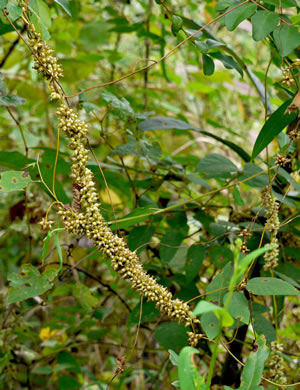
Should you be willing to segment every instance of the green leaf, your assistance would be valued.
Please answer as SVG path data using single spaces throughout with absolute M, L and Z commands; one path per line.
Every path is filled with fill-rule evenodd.
M 276 246 L 272 245 L 268 245 L 262 248 L 258 249 L 257 249 L 253 251 L 239 260 L 239 261 L 236 268 L 236 278 L 239 279 L 245 272 L 248 267 L 252 261 L 267 251 L 272 249 Z
M 10 282 L 11 289 L 9 289 L 7 303 L 8 305 L 12 303 L 23 301 L 30 298 L 41 295 L 50 289 L 51 289 L 54 283 L 54 280 L 58 272 L 57 269 L 48 269 L 41 274 L 39 272 L 36 268 L 29 264 L 24 264 L 21 268 L 20 274 L 14 273 L 9 274 L 7 278 Z
M 270 4 L 275 6 L 284 8 L 295 7 L 297 6 L 297 4 L 295 0 L 264 0 L 264 3 Z
M 209 255 L 213 264 L 217 266 L 219 268 L 223 268 L 228 262 L 233 261 L 233 255 L 232 251 L 228 248 L 224 246 L 212 246 L 209 250 Z
M 205 54 L 202 55 L 203 63 L 203 69 L 204 75 L 210 76 L 211 75 L 214 73 L 215 67 L 214 62 L 211 57 Z
M 232 31 L 244 20 L 250 17 L 250 16 L 255 13 L 257 8 L 256 4 L 251 3 L 247 3 L 237 8 L 225 15 L 224 19 L 226 28 L 230 31 Z
M 260 132 L 256 140 L 252 153 L 252 159 L 254 159 L 263 151 L 265 147 L 269 145 L 278 134 L 289 124 L 298 116 L 297 112 L 289 114 L 285 112 L 287 108 L 293 99 L 289 99 L 289 100 L 282 104 L 269 118 L 265 123 Z
M 192 245 L 188 250 L 185 265 L 185 269 L 186 279 L 187 283 L 190 283 L 198 274 L 202 266 L 203 261 L 205 256 L 205 250 L 204 246 L 200 245 Z
M 235 203 L 239 206 L 244 206 L 244 201 L 241 195 L 240 190 L 238 185 L 234 187 L 233 194 L 233 198 Z
M 39 375 L 50 375 L 53 371 L 53 370 L 52 366 L 47 365 L 47 366 L 33 368 L 31 371 L 32 374 Z
M 139 222 L 142 222 L 148 219 L 153 213 L 151 208 L 147 207 L 142 207 L 136 209 L 119 220 L 117 220 L 117 225 L 114 220 L 107 223 L 111 225 L 111 229 L 114 230 L 118 228 L 121 229 L 125 229 Z
M 135 114 L 132 108 L 127 100 L 123 97 L 120 99 L 113 94 L 109 92 L 103 92 L 101 96 L 102 96 L 102 98 L 116 114 L 120 119 L 126 119 L 129 117 L 134 118 Z
M 168 349 L 169 354 L 169 358 L 172 363 L 174 366 L 178 366 L 178 360 L 179 358 L 178 353 L 177 355 L 174 351 L 170 349 L 169 351 Z
M 265 105 L 266 99 L 266 95 L 265 86 L 255 74 L 248 68 L 248 75 L 252 82 L 255 86 L 260 97 L 262 103 Z M 273 109 L 268 97 L 268 94 L 267 96 L 267 111 L 268 115 L 272 113 L 273 111 Z
M 239 180 L 243 180 L 253 176 L 258 173 L 260 173 L 264 170 L 255 164 L 249 163 L 248 163 L 244 165 L 244 169 L 243 173 L 240 177 L 239 175 Z M 251 179 L 247 181 L 247 185 L 254 187 L 262 188 L 263 187 L 270 184 L 269 183 L 268 174 L 260 174 L 260 175 Z
M 228 8 L 233 6 L 236 5 L 234 0 L 218 0 L 216 6 L 216 11 L 220 12 L 224 11 Z
M 171 130 L 175 129 L 182 130 L 194 130 L 194 127 L 190 124 L 184 121 L 172 118 L 164 117 L 152 117 L 154 118 L 147 119 L 140 123 L 140 127 L 142 131 L 164 130 Z
M 237 70 L 239 74 L 243 77 L 243 70 L 233 58 L 233 57 L 225 55 L 225 54 L 218 52 L 214 52 L 216 53 L 210 53 L 211 56 L 221 61 L 226 69 L 233 69 Z
M 8 95 L 4 96 L 0 96 L 0 106 L 12 106 L 23 105 L 25 101 L 25 99 L 15 95 Z
M 161 241 L 160 250 L 160 255 L 161 261 L 167 263 L 171 261 L 176 254 L 176 252 L 181 248 L 178 248 L 181 244 L 184 238 L 184 236 L 179 232 L 168 232 L 162 237 Z
M 287 256 L 291 257 L 295 260 L 300 260 L 300 253 L 299 248 L 285 248 L 284 251 Z
M 172 18 L 172 25 L 171 30 L 172 28 L 172 33 L 176 36 L 178 32 L 179 32 L 183 25 L 183 21 L 181 17 L 176 15 L 173 15 Z
M 280 279 L 276 278 L 268 277 L 258 277 L 249 280 L 247 284 L 247 290 L 256 295 L 300 295 L 300 292 L 289 283 Z
M 19 3 L 17 0 L 13 0 L 13 1 L 6 2 L 6 4 L 3 8 L 5 7 L 6 8 L 8 12 L 8 16 L 11 21 L 11 22 L 15 22 L 22 14 L 22 8 L 21 8 Z M 2 22 L 6 24 L 9 23 L 4 16 L 2 12 L 0 12 Z M 4 1 L 3 5 L 5 3 Z M 1 5 L 0 7 L 1 9 Z
M 225 47 L 226 45 L 225 46 L 224 42 L 219 41 L 212 39 L 206 39 L 208 40 L 204 41 L 205 45 L 207 46 L 208 50 L 218 47 Z
M 99 45 L 101 46 L 107 42 L 108 42 L 111 33 L 109 31 L 111 25 L 108 23 L 102 20 L 96 22 L 88 23 L 84 23 L 81 28 L 80 33 L 79 39 L 86 48 L 90 50 L 96 49 Z
M 260 314 L 255 311 L 255 304 L 254 306 L 253 313 L 254 329 L 257 334 L 265 336 L 268 343 L 270 343 L 275 340 L 276 340 L 276 331 L 271 322 L 267 320 L 264 316 Z
M 42 253 L 42 264 L 43 266 L 46 258 L 49 243 L 54 233 L 56 236 L 58 233 L 59 232 L 64 231 L 64 228 L 58 228 L 48 232 L 46 237 L 44 239 L 44 243 Z M 62 257 L 60 261 L 61 261 L 60 266 L 58 272 L 61 270 L 62 266 Z M 62 253 L 61 253 L 57 255 L 62 256 Z M 59 247 L 60 245 L 58 241 Z M 61 252 L 61 247 L 60 250 L 60 253 Z
M 251 19 L 252 25 L 252 34 L 253 38 L 255 41 L 259 41 L 263 39 L 270 33 L 275 29 L 279 22 L 279 18 L 278 14 L 274 12 L 266 11 L 262 10 L 262 11 L 257 12 L 253 15 Z
M 216 315 L 218 319 L 222 320 L 222 325 L 227 327 L 233 325 L 234 321 L 230 314 L 223 308 L 216 305 L 210 302 L 202 300 L 203 301 L 198 302 L 193 312 L 194 315 L 198 316 L 204 313 L 212 312 Z
M 0 192 L 6 192 L 19 191 L 23 190 L 26 185 L 32 181 L 30 176 L 28 172 L 18 171 L 7 171 L 1 173 L 0 184 Z
M 228 159 L 221 155 L 215 153 L 211 153 L 206 155 L 203 159 L 201 159 L 196 168 L 196 171 L 200 172 L 204 172 L 208 174 L 212 177 L 219 177 L 226 176 L 231 173 L 238 172 L 238 167 Z
M 241 375 L 241 385 L 237 390 L 259 390 L 259 389 L 263 390 L 263 386 L 257 386 L 261 383 L 262 375 L 264 369 L 264 365 L 267 358 L 268 358 L 269 352 L 268 348 L 267 348 L 263 338 L 257 338 L 258 350 L 255 352 L 251 352 L 248 357 L 244 368 Z
M 233 273 L 232 263 L 228 263 L 223 269 L 221 273 L 217 274 L 210 284 L 207 286 L 206 293 L 210 293 L 207 296 L 207 300 L 216 301 L 220 304 L 223 302 L 224 295 L 225 295 L 227 291 L 225 287 L 228 287 Z M 214 292 L 212 291 L 223 289 L 224 287 L 224 290 Z
M 74 370 L 75 368 L 75 372 L 80 372 L 80 365 L 77 359 L 70 353 L 66 351 L 62 351 L 56 356 L 57 363 L 65 366 L 65 368 L 71 368 Z
M 9 24 L 6 24 L 1 21 L 0 22 L 0 36 L 12 31 L 14 31 L 13 27 Z
M 186 329 L 183 324 L 179 324 L 175 322 L 165 322 L 157 327 L 155 333 L 155 338 L 160 345 L 167 350 L 171 349 L 176 351 L 182 348 L 188 344 L 188 337 L 186 331 Z
M 0 166 L 10 168 L 16 170 L 20 170 L 25 167 L 26 163 L 32 163 L 35 161 L 32 159 L 28 159 L 26 162 L 26 158 L 24 155 L 17 151 L 0 151 Z
M 95 297 L 92 294 L 89 288 L 83 284 L 79 283 L 77 283 L 73 286 L 72 291 L 73 295 L 79 302 L 82 307 L 89 311 L 95 308 L 99 305 L 99 300 Z
M 172 118 L 164 117 L 154 117 L 144 121 L 140 123 L 140 127 L 142 131 L 165 130 L 171 130 L 175 129 L 182 130 L 192 130 L 199 133 L 213 138 L 222 143 L 226 145 L 237 153 L 244 161 L 248 162 L 250 161 L 250 157 L 247 152 L 245 152 L 242 148 L 230 141 L 225 140 L 207 131 L 196 128 L 192 125 L 184 121 Z
M 59 241 L 58 230 L 59 229 L 56 229 L 54 234 L 55 236 L 55 240 L 56 248 L 59 260 L 60 266 L 59 264 L 58 272 L 60 272 L 63 266 L 63 259 L 61 246 Z
M 36 14 L 40 20 L 41 23 L 47 28 L 49 28 L 51 25 L 51 20 L 50 11 L 48 6 L 45 1 L 41 0 L 30 0 L 30 7 Z
M 209 340 L 213 340 L 218 334 L 219 330 L 219 325 L 220 321 L 219 320 L 213 312 L 208 312 L 201 315 L 201 317 L 200 322 L 203 329 Z
M 53 168 L 55 163 L 56 155 L 56 149 L 50 149 L 46 148 L 45 152 L 44 152 L 40 162 L 39 163 L 40 169 L 43 179 L 50 189 L 52 188 L 53 178 Z M 62 182 L 56 178 L 55 184 L 56 194 L 59 200 L 65 204 L 70 203 L 70 200 L 65 191 L 64 186 Z M 61 174 L 65 177 L 69 174 L 70 170 L 70 164 L 65 161 L 63 155 L 59 154 L 56 171 L 57 175 Z M 36 166 L 33 172 L 37 172 Z
M 42 34 L 43 39 L 47 40 L 50 39 L 50 35 L 48 31 L 48 29 L 51 25 L 51 20 L 49 7 L 48 6 L 44 1 L 40 0 L 31 0 L 30 3 L 29 7 L 31 11 L 30 18 L 31 21 L 34 25 L 37 31 Z
M 298 29 L 298 27 L 284 24 L 282 24 L 275 29 L 273 33 L 273 38 L 274 36 L 275 43 L 279 51 L 280 55 L 284 57 L 287 56 L 295 49 L 300 45 L 300 35 Z
M 159 310 L 155 308 L 155 303 L 153 302 L 148 302 L 144 300 L 142 305 L 142 309 L 141 324 L 155 320 L 160 314 Z M 137 326 L 140 320 L 140 316 L 141 306 L 140 301 L 131 311 L 129 315 L 128 322 L 128 326 L 130 327 Z
M 250 314 L 249 305 L 247 300 L 243 293 L 239 292 L 234 292 L 231 298 L 228 309 L 229 312 L 232 316 L 234 318 L 242 321 L 243 323 L 248 324 L 250 319 Z M 226 302 L 227 294 L 224 298 Z
M 8 0 L 0 0 L 0 10 L 3 10 L 6 6 L 8 2 Z
M 149 243 L 155 231 L 155 227 L 146 225 L 144 226 L 138 226 L 133 228 L 130 233 L 128 237 L 128 243 L 129 249 L 133 251 L 137 249 L 138 247 L 137 253 L 139 253 L 143 251 L 146 247 L 146 245 L 142 245 Z
M 61 390 L 73 390 L 80 389 L 81 387 L 80 383 L 73 377 L 69 376 L 60 376 L 57 382 L 58 389 Z
M 60 5 L 68 15 L 72 17 L 71 7 L 70 6 L 70 1 L 68 0 L 54 0 L 55 2 L 56 3 Z
M 198 369 L 193 360 L 192 355 L 200 352 L 193 347 L 187 346 L 181 350 L 179 355 L 178 368 L 178 372 L 180 384 L 180 390 L 195 390 L 199 389 L 198 385 L 200 377 L 198 373 Z M 202 380 L 204 384 L 204 379 L 202 379 Z

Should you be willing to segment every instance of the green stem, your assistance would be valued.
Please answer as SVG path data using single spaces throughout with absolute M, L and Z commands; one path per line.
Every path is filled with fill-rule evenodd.
M 220 321 L 219 328 L 218 336 L 217 337 L 213 351 L 212 357 L 210 361 L 210 363 L 208 375 L 206 382 L 206 390 L 210 390 L 213 373 L 214 372 L 214 368 L 217 356 L 218 347 L 220 342 L 222 331 L 222 321 Z

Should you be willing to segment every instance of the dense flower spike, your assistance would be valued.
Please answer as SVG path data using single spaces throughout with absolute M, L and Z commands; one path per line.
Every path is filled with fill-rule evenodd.
M 281 354 L 283 350 L 283 345 L 277 342 L 278 341 L 273 341 L 271 344 L 271 349 L 270 360 L 269 367 L 270 365 L 269 377 L 271 380 L 275 382 L 283 385 L 287 383 L 287 378 L 285 375 L 284 371 L 285 369 L 284 360 Z
M 269 251 L 266 252 L 264 256 L 265 263 L 264 266 L 264 270 L 268 270 L 276 268 L 278 264 L 279 246 L 277 236 L 278 231 L 280 226 L 280 222 L 278 216 L 279 205 L 277 201 L 273 197 L 268 187 L 264 187 L 262 190 L 262 198 L 264 201 L 265 207 L 267 211 L 266 218 L 267 218 L 265 226 L 265 230 L 271 232 L 271 245 L 275 245 L 275 247 Z
M 57 114 L 59 121 L 58 126 L 70 140 L 69 148 L 74 151 L 71 157 L 72 163 L 72 172 L 71 176 L 76 186 L 76 203 L 76 208 L 72 208 L 68 205 L 58 204 L 60 214 L 68 231 L 77 235 L 85 235 L 92 240 L 101 253 L 110 258 L 113 269 L 131 283 L 132 287 L 149 300 L 155 302 L 158 309 L 172 319 L 181 322 L 188 326 L 199 321 L 192 313 L 188 304 L 178 299 L 172 299 L 172 294 L 164 287 L 157 283 L 155 279 L 145 272 L 136 253 L 129 250 L 124 240 L 113 233 L 108 227 L 100 212 L 100 205 L 95 186 L 92 172 L 86 167 L 88 160 L 88 151 L 86 147 L 88 128 L 87 124 L 79 118 L 76 112 L 63 102 L 57 110 Z M 58 88 L 58 79 L 63 76 L 62 68 L 57 62 L 56 58 L 52 56 L 53 52 L 41 39 L 40 35 L 27 17 L 27 9 L 26 4 L 23 8 L 23 15 L 28 24 L 27 28 L 29 43 L 33 53 L 35 61 L 34 67 L 44 78 L 48 80 L 52 99 L 63 99 Z M 45 220 L 41 226 L 46 227 Z
M 54 52 L 41 38 L 41 33 L 37 31 L 33 23 L 31 23 L 28 14 L 28 4 L 21 1 L 20 0 L 20 4 L 23 10 L 23 19 L 27 25 L 27 33 L 29 40 L 28 45 L 32 52 L 34 59 L 34 64 L 33 68 L 37 70 L 40 75 L 49 81 L 50 95 L 50 100 L 61 99 L 62 97 L 60 91 L 58 82 L 59 78 L 63 77 L 63 70 L 56 57 L 52 55 Z
M 100 212 L 100 205 L 96 192 L 93 179 L 93 174 L 86 166 L 88 159 L 88 152 L 85 146 L 88 128 L 84 121 L 80 120 L 75 112 L 63 103 L 57 111 L 59 121 L 59 126 L 67 137 L 71 138 L 70 148 L 73 149 L 72 162 L 72 177 L 75 179 L 80 197 L 81 207 L 83 211 L 79 213 L 70 208 L 65 208 L 61 206 L 59 212 L 63 219 L 67 230 L 76 234 L 86 234 L 88 238 L 94 241 L 94 243 L 102 253 L 110 258 L 112 266 L 123 278 L 129 280 L 134 288 L 138 291 L 150 301 L 154 301 L 161 312 L 166 314 L 171 318 L 180 322 L 184 322 L 186 326 L 198 321 L 193 316 L 188 305 L 179 299 L 172 299 L 172 294 L 164 287 L 158 284 L 155 279 L 146 273 L 143 268 L 136 253 L 129 250 L 124 240 L 113 234 L 106 224 Z

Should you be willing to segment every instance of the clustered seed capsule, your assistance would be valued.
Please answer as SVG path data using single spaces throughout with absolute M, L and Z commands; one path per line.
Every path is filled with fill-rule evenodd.
M 204 337 L 204 335 L 202 334 L 200 334 L 192 332 L 187 332 L 187 333 L 189 337 L 189 343 L 192 347 L 196 347 L 200 339 Z
M 281 354 L 283 350 L 283 345 L 276 341 L 271 342 L 271 352 L 269 360 L 269 365 L 270 369 L 269 374 L 269 379 L 270 379 L 275 382 L 283 385 L 287 383 L 287 378 L 285 374 L 285 369 L 284 360 Z
M 50 96 L 51 100 L 57 99 L 61 99 L 61 96 L 57 89 L 56 82 L 60 77 L 63 77 L 63 70 L 61 66 L 57 61 L 57 58 L 52 55 L 54 51 L 43 41 L 41 39 L 41 34 L 36 31 L 35 27 L 32 23 L 28 23 L 28 29 L 27 31 L 29 39 L 29 45 L 33 51 L 34 57 L 34 64 L 33 68 L 37 70 L 40 75 L 50 81 L 49 85 L 50 91 Z
M 247 246 L 247 241 L 250 236 L 252 236 L 252 234 L 249 230 L 249 228 L 245 228 L 239 235 L 241 237 L 243 237 L 243 241 L 241 247 L 241 252 L 245 254 L 250 251 Z
M 282 74 L 283 76 L 281 80 L 282 84 L 288 85 L 286 86 L 289 87 L 296 84 L 295 76 L 293 74 L 292 70 L 295 68 L 300 67 L 300 59 L 298 58 L 292 61 L 294 62 L 287 68 L 282 70 Z
M 40 222 L 38 223 L 40 224 L 42 229 L 46 231 L 50 230 L 51 228 L 54 223 L 54 221 L 46 219 L 47 218 L 42 218 Z
M 274 199 L 268 187 L 264 187 L 262 190 L 262 197 L 264 201 L 265 207 L 267 209 L 266 218 L 267 218 L 265 226 L 265 230 L 271 232 L 271 240 L 270 244 L 275 246 L 270 250 L 264 253 L 264 269 L 265 271 L 276 268 L 278 264 L 279 248 L 278 240 L 277 235 L 280 225 L 278 214 L 279 206 L 278 202 Z
M 96 247 L 106 256 L 110 258 L 113 269 L 123 277 L 131 282 L 132 286 L 150 301 L 154 301 L 159 310 L 178 322 L 184 322 L 186 326 L 199 321 L 192 314 L 188 305 L 179 299 L 172 299 L 172 294 L 164 287 L 158 284 L 154 278 L 146 273 L 143 268 L 136 253 L 129 250 L 123 239 L 113 234 L 106 224 L 99 210 L 100 206 L 94 183 L 92 172 L 86 166 L 88 159 L 88 152 L 85 146 L 88 129 L 88 127 L 84 121 L 80 120 L 75 112 L 64 104 L 62 104 L 57 111 L 60 129 L 71 139 L 70 148 L 74 151 L 71 157 L 72 163 L 72 177 L 76 182 L 78 195 L 80 198 L 81 211 L 60 206 L 59 213 L 64 221 L 65 226 L 67 230 L 78 235 L 85 233 L 89 239 L 93 240 Z
M 298 128 L 296 128 L 288 132 L 288 134 L 289 138 L 293 141 L 300 139 L 300 132 Z M 298 108 L 297 109 L 298 111 Z
M 112 233 L 100 212 L 100 205 L 95 186 L 92 172 L 86 167 L 88 160 L 88 151 L 86 147 L 87 140 L 88 126 L 83 120 L 79 119 L 78 114 L 64 103 L 57 109 L 58 126 L 70 140 L 69 146 L 73 153 L 71 157 L 72 163 L 72 171 L 71 176 L 76 184 L 76 196 L 79 201 L 75 210 L 68 205 L 58 204 L 58 213 L 61 217 L 67 230 L 77 235 L 85 235 L 92 240 L 101 253 L 110 258 L 113 269 L 121 275 L 124 279 L 129 280 L 132 286 L 149 301 L 154 301 L 159 310 L 178 322 L 182 322 L 187 326 L 200 322 L 192 313 L 188 304 L 178 299 L 172 299 L 172 294 L 164 287 L 158 284 L 156 280 L 145 272 L 136 253 L 129 250 L 124 240 Z M 57 62 L 56 58 L 52 56 L 53 51 L 42 41 L 40 35 L 35 29 L 32 23 L 28 21 L 28 35 L 30 39 L 30 44 L 35 56 L 35 68 L 45 78 L 50 81 L 51 98 L 61 97 L 56 89 L 56 82 L 58 78 L 63 76 L 62 68 Z M 23 14 L 26 18 L 27 7 L 24 7 Z M 46 227 L 46 222 L 42 220 L 42 225 Z
M 288 158 L 284 155 L 278 153 L 275 161 L 275 165 L 278 166 L 284 166 L 291 161 L 290 160 L 289 158 Z
M 287 87 L 289 87 L 296 84 L 295 78 L 294 78 L 292 73 L 291 73 L 290 69 L 286 69 L 282 71 L 282 76 L 281 83 L 287 85 Z

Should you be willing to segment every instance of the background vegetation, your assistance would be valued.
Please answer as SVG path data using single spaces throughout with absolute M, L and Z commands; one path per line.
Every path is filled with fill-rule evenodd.
M 296 389 L 299 381 L 299 294 L 300 272 L 298 267 L 300 242 L 299 119 L 299 8 L 296 0 L 235 1 L 159 0 L 46 0 L 0 0 L 0 102 L 1 140 L 0 163 L 0 389 L 183 389 Z M 109 257 L 102 255 L 87 236 L 69 233 L 58 214 L 58 202 L 80 209 L 81 200 L 71 178 L 72 154 L 66 137 L 58 132 L 57 103 L 48 87 L 52 80 L 36 73 L 25 13 L 52 50 L 65 74 L 60 81 L 70 106 L 88 125 L 89 169 L 93 172 L 101 205 L 101 212 L 113 232 L 124 238 L 130 249 L 138 254 L 144 269 L 177 298 L 189 303 L 201 325 L 186 327 L 159 311 L 154 302 L 148 301 L 114 270 Z

